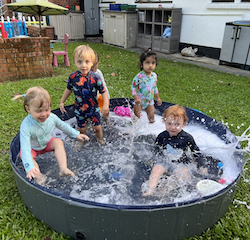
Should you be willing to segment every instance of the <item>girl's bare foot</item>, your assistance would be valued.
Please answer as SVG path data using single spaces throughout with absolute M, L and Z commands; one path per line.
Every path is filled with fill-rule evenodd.
M 65 169 L 60 171 L 59 174 L 60 177 L 64 177 L 69 176 L 73 177 L 74 175 L 74 173 L 70 170 L 67 168 Z

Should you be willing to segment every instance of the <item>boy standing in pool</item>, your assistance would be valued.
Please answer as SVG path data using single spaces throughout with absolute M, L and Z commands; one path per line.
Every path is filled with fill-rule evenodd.
M 75 112 L 79 131 L 84 134 L 86 133 L 87 129 L 87 122 L 91 121 L 96 137 L 100 144 L 104 144 L 103 134 L 101 124 L 101 119 L 100 110 L 98 106 L 97 97 L 97 92 L 101 93 L 103 100 L 102 115 L 107 118 L 109 115 L 109 100 L 107 92 L 99 76 L 90 70 L 93 65 L 96 57 L 94 51 L 88 46 L 84 45 L 80 45 L 75 49 L 73 57 L 74 57 L 74 62 L 78 70 L 70 74 L 67 87 L 64 92 L 60 102 L 60 109 L 62 113 L 65 113 L 64 103 L 71 93 L 74 91 L 75 97 L 75 103 L 76 107 Z
M 152 195 L 158 182 L 162 175 L 166 172 L 171 173 L 173 172 L 181 174 L 182 178 L 189 180 L 190 176 L 188 171 L 187 164 L 199 157 L 200 151 L 193 138 L 189 133 L 185 132 L 182 128 L 186 125 L 188 118 L 186 112 L 184 108 L 178 105 L 173 105 L 166 109 L 163 117 L 166 129 L 166 130 L 159 134 L 155 142 L 156 146 L 155 146 L 157 161 L 153 168 L 149 177 L 148 190 L 142 195 L 145 196 Z

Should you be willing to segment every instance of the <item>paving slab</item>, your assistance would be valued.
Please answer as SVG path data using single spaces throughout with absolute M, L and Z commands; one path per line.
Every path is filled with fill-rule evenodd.
M 193 57 L 182 56 L 181 53 L 167 54 L 159 52 L 156 52 L 158 56 L 164 58 L 175 61 L 178 61 L 186 63 L 193 64 L 212 69 L 218 71 L 227 72 L 225 73 L 233 74 L 237 76 L 241 75 L 242 76 L 250 77 L 250 71 L 248 70 L 243 70 L 238 67 L 235 67 L 228 64 L 223 63 L 222 65 L 219 64 L 219 60 L 201 56 L 197 56 Z M 143 51 L 139 48 L 131 48 L 128 50 L 132 51 L 137 52 Z

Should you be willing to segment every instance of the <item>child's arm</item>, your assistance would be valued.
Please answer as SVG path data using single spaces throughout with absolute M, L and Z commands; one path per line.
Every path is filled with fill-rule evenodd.
M 66 111 L 64 107 L 64 103 L 70 95 L 72 92 L 72 90 L 69 90 L 67 87 L 64 92 L 60 101 L 60 109 L 62 113 L 65 113 Z
M 157 106 L 163 105 L 162 104 L 162 100 L 160 98 L 158 88 L 156 85 L 155 94 L 155 98 L 157 102 Z M 157 83 L 157 74 L 155 73 L 153 73 L 155 77 L 155 83 Z
M 156 93 L 155 96 L 157 102 L 157 106 L 163 105 L 162 104 L 162 100 L 160 98 L 159 93 Z
M 105 92 L 101 94 L 103 99 L 103 106 L 101 112 L 102 112 L 102 116 L 104 117 L 108 117 L 109 115 L 109 101 L 108 94 L 105 90 Z
M 84 139 L 88 141 L 90 140 L 88 136 L 84 134 L 79 134 L 79 136 L 78 134 L 76 138 L 81 141 L 85 140 Z
M 139 105 L 141 104 L 141 99 L 137 96 L 139 95 L 134 94 L 136 95 L 133 96 L 136 104 Z
M 21 155 L 22 162 L 26 172 L 26 177 L 30 179 L 35 178 L 35 175 L 39 175 L 40 174 L 40 170 L 36 168 L 32 159 L 31 150 L 31 137 L 29 129 L 29 122 L 26 121 L 26 119 L 22 122 L 20 130 L 20 141 L 22 156 Z
M 84 139 L 89 140 L 88 136 L 84 134 L 79 134 L 81 133 L 77 130 L 71 127 L 70 124 L 67 123 L 61 120 L 58 116 L 53 113 L 51 113 L 50 116 L 53 121 L 54 121 L 55 127 L 56 127 L 67 134 L 73 138 L 78 138 L 76 139 L 82 140 Z

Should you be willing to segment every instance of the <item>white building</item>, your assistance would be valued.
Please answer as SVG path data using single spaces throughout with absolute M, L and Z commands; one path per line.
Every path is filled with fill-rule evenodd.
M 214 58 L 219 58 L 219 54 L 221 49 L 224 33 L 226 23 L 241 20 L 250 20 L 250 0 L 194 0 L 190 1 L 186 0 L 160 1 L 153 0 L 149 1 L 145 0 L 141 1 L 127 0 L 115 0 L 117 4 L 131 4 L 137 5 L 137 8 L 156 8 L 160 7 L 165 8 L 182 8 L 182 16 L 180 42 L 180 49 L 186 46 L 198 47 L 203 54 Z M 99 2 L 100 11 L 109 8 L 109 3 L 103 0 Z M 101 18 L 101 23 L 100 27 L 102 30 L 102 14 L 100 14 Z

